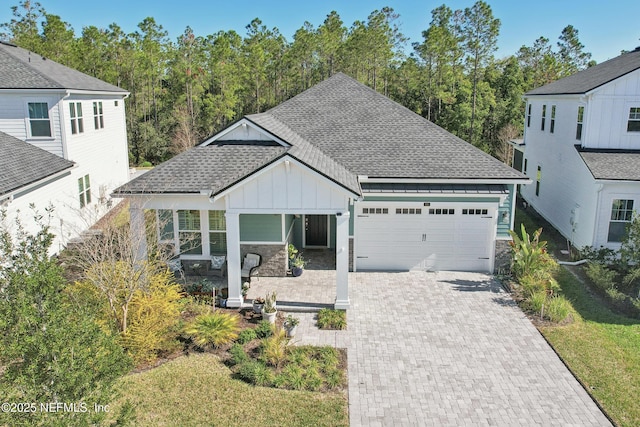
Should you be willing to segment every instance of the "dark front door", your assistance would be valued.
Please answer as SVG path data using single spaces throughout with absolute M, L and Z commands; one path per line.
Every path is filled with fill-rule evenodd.
M 327 215 L 305 215 L 305 246 L 321 246 L 325 247 L 328 245 L 327 232 Z

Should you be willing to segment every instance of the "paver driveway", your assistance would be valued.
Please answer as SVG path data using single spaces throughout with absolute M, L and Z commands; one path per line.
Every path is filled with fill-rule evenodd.
M 350 293 L 352 308 L 348 312 L 349 401 L 351 426 L 401 425 L 440 426 L 446 425 L 465 426 L 499 425 L 592 426 L 611 425 L 606 418 L 529 321 L 501 288 L 486 275 L 471 273 L 417 273 L 355 273 L 350 276 Z

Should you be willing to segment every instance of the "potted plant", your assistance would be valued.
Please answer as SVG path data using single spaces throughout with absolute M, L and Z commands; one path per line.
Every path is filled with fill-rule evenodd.
M 254 313 L 258 314 L 262 314 L 262 309 L 265 302 L 265 299 L 262 297 L 258 297 L 253 299 L 253 309 Z
M 245 300 L 247 296 L 250 286 L 251 285 L 247 282 L 244 282 L 242 286 L 242 294 L 243 300 Z
M 262 315 L 263 319 L 268 320 L 271 324 L 275 324 L 276 314 L 277 314 L 276 303 L 276 292 L 271 292 L 273 293 L 265 295 L 264 304 L 262 310 Z
M 292 244 L 288 244 L 288 254 L 289 268 L 291 269 L 293 266 L 293 262 L 296 257 L 298 253 L 298 252 L 297 248 Z
M 303 270 L 307 262 L 302 256 L 300 253 L 293 261 L 292 264 L 292 275 L 295 277 L 299 277 L 303 272 Z
M 287 337 L 294 337 L 297 330 L 297 327 L 299 323 L 299 318 L 295 317 L 291 315 L 288 315 L 285 320 L 283 325 L 285 329 Z
M 218 292 L 218 301 L 219 307 L 224 308 L 226 308 L 227 304 L 228 296 L 228 289 L 229 288 L 225 287 L 224 288 L 220 288 Z

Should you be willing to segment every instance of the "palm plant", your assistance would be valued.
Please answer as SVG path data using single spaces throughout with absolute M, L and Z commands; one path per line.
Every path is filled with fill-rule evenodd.
M 239 325 L 239 317 L 233 314 L 221 312 L 214 312 L 198 316 L 190 325 L 185 328 L 185 333 L 192 338 L 194 344 L 201 348 L 214 347 L 218 347 L 230 343 L 238 337 Z

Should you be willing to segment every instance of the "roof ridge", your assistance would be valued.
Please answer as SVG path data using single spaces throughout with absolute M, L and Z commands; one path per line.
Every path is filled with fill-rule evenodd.
M 47 81 L 55 85 L 60 86 L 60 88 L 65 88 L 63 84 L 58 81 L 51 78 L 47 75 L 43 73 L 35 67 L 31 65 L 30 61 L 24 61 L 23 59 L 11 52 L 6 49 L 2 50 L 16 60 L 22 63 L 27 65 L 32 71 L 36 73 Z M 30 50 L 26 49 L 14 44 L 2 43 L 4 45 L 18 49 L 20 49 L 28 53 L 29 58 L 32 54 L 40 56 L 43 60 L 47 60 L 64 67 L 69 68 L 53 60 L 48 59 L 44 56 Z

